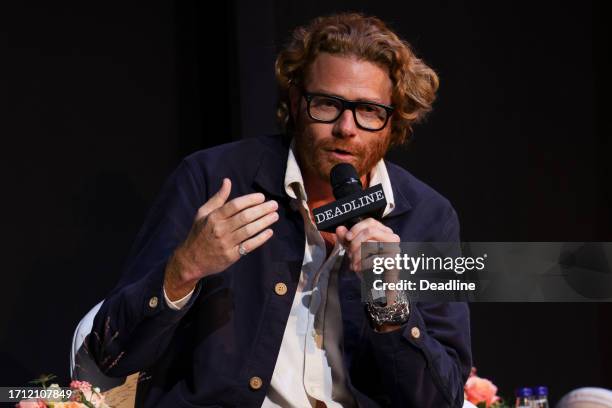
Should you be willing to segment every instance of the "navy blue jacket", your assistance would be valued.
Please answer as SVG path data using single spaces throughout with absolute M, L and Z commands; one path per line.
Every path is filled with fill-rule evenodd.
M 260 407 L 267 393 L 300 274 L 305 244 L 304 224 L 300 213 L 292 209 L 283 187 L 289 145 L 283 136 L 266 136 L 223 145 L 197 152 L 185 158 L 166 182 L 134 244 L 121 280 L 108 296 L 95 319 L 92 333 L 86 340 L 87 348 L 102 371 L 111 376 L 122 376 L 141 371 L 138 398 L 139 405 L 169 407 Z M 427 408 L 460 407 L 463 401 L 463 386 L 471 367 L 469 312 L 465 303 L 418 303 L 411 305 L 409 321 L 399 330 L 381 335 L 370 328 L 361 302 L 359 278 L 342 265 L 338 286 L 344 333 L 344 361 L 358 404 L 364 407 L 386 406 Z M 197 211 L 220 187 L 224 176 L 232 180 L 231 198 L 254 192 L 262 192 L 279 203 L 279 220 L 273 225 L 274 235 L 266 244 L 243 257 L 225 271 L 201 280 L 188 304 L 179 311 L 169 309 L 163 299 L 162 285 L 165 265 L 173 251 L 187 236 Z M 456 214 L 448 201 L 400 167 L 386 163 L 397 207 L 383 221 L 405 241 L 459 241 L 459 226 Z M 274 286 L 282 281 L 289 287 L 286 295 L 275 294 Z M 250 387 L 250 379 L 255 376 L 264 381 L 258 390 Z M 414 338 L 415 327 L 420 329 L 420 336 Z

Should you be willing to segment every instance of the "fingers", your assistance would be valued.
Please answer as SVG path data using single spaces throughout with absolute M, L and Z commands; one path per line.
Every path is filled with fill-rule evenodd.
M 354 237 L 358 235 L 361 231 L 367 228 L 375 228 L 385 230 L 390 233 L 393 233 L 392 229 L 386 226 L 380 222 L 372 218 L 368 218 L 354 225 L 346 235 L 346 239 L 350 241 L 354 239 Z
M 228 198 L 230 194 L 231 190 L 231 180 L 228 178 L 224 178 L 220 189 L 203 205 L 199 209 L 196 216 L 196 220 L 198 220 L 208 216 L 211 212 L 219 208 L 224 205 Z
M 358 235 L 353 238 L 350 242 L 349 250 L 352 252 L 360 251 L 361 245 L 364 242 L 370 241 L 377 242 L 400 242 L 400 237 L 392 232 L 386 230 L 382 230 L 375 228 L 366 228 L 361 231 Z
M 361 244 L 365 242 L 400 242 L 400 237 L 392 233 L 390 234 L 386 231 L 365 229 L 356 237 L 351 241 L 350 245 L 347 249 L 351 262 L 351 266 L 354 271 L 361 270 Z
M 400 237 L 394 233 L 392 229 L 384 225 L 378 221 L 371 218 L 369 218 L 358 223 L 352 227 L 350 231 L 346 231 L 346 227 L 338 227 L 336 233 L 341 242 L 343 240 L 350 262 L 351 270 L 358 272 L 361 271 L 361 244 L 365 242 L 400 242 Z
M 248 239 L 271 225 L 279 219 L 279 216 L 277 212 L 271 212 L 260 218 L 243 226 L 237 230 L 232 234 L 232 240 L 236 245 Z
M 273 235 L 272 229 L 266 229 L 253 237 L 241 243 L 248 254 L 262 245 L 270 239 Z
M 203 205 L 199 209 L 191 229 L 182 246 L 184 254 L 188 254 L 194 271 L 193 275 L 198 279 L 225 270 L 240 258 L 239 246 L 241 242 L 246 252 L 250 252 L 262 245 L 272 237 L 273 233 L 269 226 L 278 220 L 278 204 L 274 201 L 265 202 L 265 196 L 260 193 L 247 194 L 228 201 L 231 191 L 231 179 L 225 178 L 219 190 Z
M 218 215 L 220 219 L 227 219 L 233 216 L 243 210 L 250 207 L 263 203 L 265 200 L 264 194 L 260 193 L 253 193 L 238 197 L 228 202 L 220 208 L 219 207 Z
M 377 255 L 371 252 L 365 253 L 361 250 L 356 253 L 350 256 L 349 255 L 350 266 L 351 270 L 358 272 L 365 270 L 372 270 L 373 266 L 373 261 L 376 256 Z M 368 243 L 373 241 L 367 240 Z M 363 255 L 366 258 L 362 258 Z
M 245 209 L 234 215 L 227 220 L 227 228 L 229 232 L 235 231 L 254 221 L 274 212 L 278 209 L 278 202 L 271 200 Z

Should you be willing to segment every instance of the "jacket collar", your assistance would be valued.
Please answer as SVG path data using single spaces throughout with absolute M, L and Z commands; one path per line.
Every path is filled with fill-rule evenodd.
M 258 186 L 270 195 L 281 198 L 288 197 L 284 190 L 284 178 L 286 169 L 289 146 L 288 136 L 282 135 L 276 135 L 266 138 L 262 138 L 262 142 L 265 146 L 259 158 L 260 162 L 254 178 L 254 184 Z
M 400 170 L 398 167 L 385 160 L 385 163 L 393 191 L 395 206 L 393 210 L 386 218 L 392 218 L 400 215 L 412 209 L 412 206 L 408 198 L 408 192 L 407 192 L 409 180 Z

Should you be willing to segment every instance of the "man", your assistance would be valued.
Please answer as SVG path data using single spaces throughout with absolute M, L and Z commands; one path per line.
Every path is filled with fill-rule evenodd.
M 365 310 L 360 299 L 360 244 L 365 242 L 458 241 L 458 220 L 449 202 L 404 170 L 381 159 L 391 145 L 402 143 L 431 106 L 438 84 L 436 75 L 380 20 L 355 14 L 342 14 L 314 20 L 309 26 L 297 29 L 289 45 L 278 56 L 276 68 L 281 94 L 279 117 L 288 135 L 254 138 L 201 151 L 186 158 L 166 183 L 135 243 L 123 277 L 101 307 L 86 345 L 102 371 L 114 377 L 140 371 L 139 400 L 144 406 L 329 407 L 458 407 L 463 403 L 463 386 L 471 367 L 468 309 L 464 303 L 410 304 L 400 322 Z M 388 203 L 381 220 L 367 218 L 350 228 L 338 227 L 334 234 L 317 232 L 311 210 L 334 200 L 329 182 L 330 169 L 340 161 L 354 165 L 364 186 L 382 184 Z

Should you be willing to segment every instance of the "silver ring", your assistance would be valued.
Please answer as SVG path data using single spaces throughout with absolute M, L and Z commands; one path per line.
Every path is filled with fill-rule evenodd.
M 244 247 L 242 242 L 238 247 L 238 251 L 241 256 L 245 256 L 247 253 L 246 249 Z

